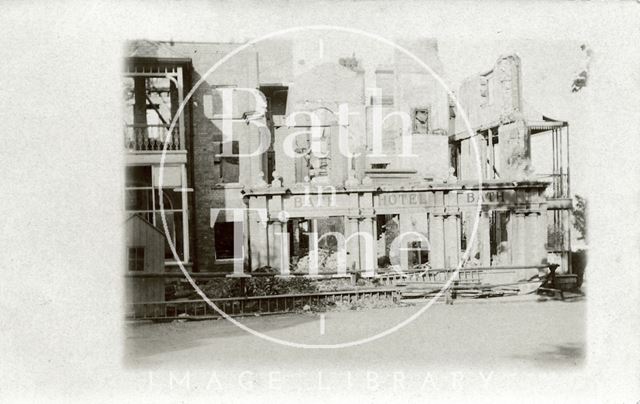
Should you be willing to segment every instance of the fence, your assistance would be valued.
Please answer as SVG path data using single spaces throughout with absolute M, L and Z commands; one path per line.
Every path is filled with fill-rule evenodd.
M 321 305 L 330 303 L 347 302 L 352 303 L 365 299 L 389 299 L 397 302 L 401 296 L 397 288 L 377 288 L 348 291 L 337 291 L 300 294 L 224 298 L 210 299 L 218 308 L 229 316 L 235 316 L 276 314 L 299 311 L 306 305 Z M 127 304 L 127 318 L 133 320 L 203 319 L 223 317 L 216 310 L 203 300 L 184 300 L 180 301 L 134 303 Z

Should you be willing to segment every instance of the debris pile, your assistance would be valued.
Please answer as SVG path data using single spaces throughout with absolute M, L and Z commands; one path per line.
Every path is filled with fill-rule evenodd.
M 318 248 L 317 250 L 318 274 L 332 274 L 337 273 L 339 252 L 330 249 Z M 292 272 L 296 274 L 308 274 L 310 265 L 310 254 L 306 254 L 298 259 L 293 265 Z

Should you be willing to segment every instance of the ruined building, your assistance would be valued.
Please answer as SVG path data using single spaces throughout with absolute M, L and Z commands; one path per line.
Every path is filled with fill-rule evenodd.
M 127 151 L 126 212 L 144 219 L 144 224 L 162 229 L 161 208 L 165 211 L 169 240 L 165 240 L 164 265 L 169 272 L 179 260 L 192 272 L 223 271 L 238 275 L 266 268 L 285 274 L 308 268 L 309 253 L 316 242 L 324 252 L 319 263 L 329 270 L 339 264 L 350 271 L 371 271 L 391 265 L 406 269 L 426 264 L 431 268 L 454 268 L 469 249 L 466 265 L 479 267 L 520 268 L 534 273 L 552 260 L 568 269 L 570 197 L 569 186 L 568 124 L 537 113 L 524 102 L 520 59 L 515 55 L 501 56 L 488 71 L 469 77 L 455 92 L 473 130 L 468 132 L 461 112 L 438 80 L 403 53 L 396 50 L 387 62 L 366 73 L 357 54 L 304 67 L 295 66 L 294 46 L 285 41 L 254 45 L 234 55 L 209 74 L 208 70 L 239 45 L 235 44 L 134 41 L 128 44 L 124 76 L 124 144 Z M 407 46 L 441 76 L 444 72 L 433 40 L 413 42 Z M 130 271 L 137 271 L 143 242 L 134 238 L 129 248 Z M 242 89 L 258 90 L 267 106 L 263 111 L 254 93 Z M 345 117 L 339 110 L 347 106 L 349 114 Z M 322 260 L 333 255 L 331 265 Z M 234 234 L 243 242 L 234 245 Z M 477 235 L 472 235 L 477 220 Z

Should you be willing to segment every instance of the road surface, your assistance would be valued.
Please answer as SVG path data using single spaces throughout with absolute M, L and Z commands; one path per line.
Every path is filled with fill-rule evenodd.
M 280 345 L 252 335 L 225 320 L 152 324 L 127 324 L 126 329 L 126 365 L 133 368 L 152 369 L 169 369 L 177 367 L 195 367 L 248 369 L 267 368 L 277 362 L 282 368 L 381 367 L 397 366 L 410 367 L 512 367 L 576 368 L 583 364 L 585 339 L 585 302 L 540 301 L 533 297 L 527 301 L 505 302 L 497 299 L 473 303 L 435 304 L 406 326 L 383 338 L 357 346 L 339 349 L 303 349 Z M 423 307 L 423 302 L 413 306 L 338 312 L 292 314 L 243 318 L 238 320 L 250 328 L 275 338 L 306 344 L 338 344 L 369 337 L 391 328 L 409 317 Z

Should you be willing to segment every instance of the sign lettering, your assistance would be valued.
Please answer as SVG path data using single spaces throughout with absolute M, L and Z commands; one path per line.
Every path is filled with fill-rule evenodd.
M 403 193 L 399 193 L 379 194 L 379 206 L 384 207 L 416 206 L 425 206 L 429 205 L 429 200 L 426 193 L 412 192 L 407 192 Z

